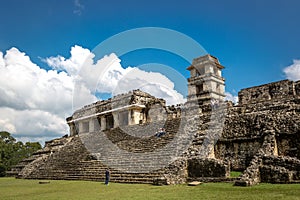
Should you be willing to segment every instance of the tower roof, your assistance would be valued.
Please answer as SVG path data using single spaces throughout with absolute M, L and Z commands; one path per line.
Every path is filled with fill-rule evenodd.
M 188 67 L 187 66 L 187 70 L 191 70 L 191 69 L 195 68 L 195 66 L 203 65 L 204 64 L 208 62 L 213 63 L 220 69 L 222 69 L 225 67 L 221 65 L 219 61 L 216 57 L 209 54 L 208 54 L 194 59 L 193 60 L 192 65 Z

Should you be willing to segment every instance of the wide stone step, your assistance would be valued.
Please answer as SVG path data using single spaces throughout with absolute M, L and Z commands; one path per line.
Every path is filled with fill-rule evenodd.
M 64 176 L 58 176 L 49 174 L 47 175 L 43 175 L 38 177 L 38 179 L 44 179 L 63 180 L 85 180 L 100 181 L 104 181 L 105 177 L 106 176 L 92 176 L 80 175 L 72 174 Z M 140 177 L 131 177 L 111 176 L 110 179 L 111 182 L 126 183 L 147 183 L 152 184 L 154 179 L 157 178 L 161 177 L 159 176 Z
M 197 178 L 188 178 L 187 181 L 189 182 L 196 181 L 209 183 L 207 182 L 233 182 L 238 180 L 240 178 L 235 178 L 219 177 L 199 177 Z
M 13 177 L 18 176 L 18 175 L 20 171 L 6 171 L 6 176 Z

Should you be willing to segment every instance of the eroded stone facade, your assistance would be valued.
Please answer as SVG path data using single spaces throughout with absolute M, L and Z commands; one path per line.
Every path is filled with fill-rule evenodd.
M 125 94 L 121 94 L 107 100 L 103 100 L 86 106 L 74 112 L 74 113 L 71 117 L 67 118 L 67 122 L 70 128 L 70 135 L 72 136 L 84 133 L 108 130 L 114 128 L 121 126 L 127 126 L 131 125 L 149 123 L 149 122 L 163 120 L 169 117 L 169 118 L 180 117 L 180 109 L 178 109 L 179 105 L 167 107 L 165 104 L 165 100 L 157 98 L 145 92 L 138 90 L 134 90 Z M 169 116 L 166 114 L 169 113 Z

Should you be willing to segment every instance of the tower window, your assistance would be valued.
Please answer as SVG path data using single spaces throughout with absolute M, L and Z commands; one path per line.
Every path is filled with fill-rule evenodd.
M 218 75 L 218 70 L 215 66 L 213 69 L 214 73 L 214 75 Z
M 221 93 L 220 88 L 220 84 L 218 82 L 216 86 L 216 91 L 217 93 Z
M 200 76 L 205 74 L 205 69 L 203 68 L 197 68 L 196 71 L 196 76 Z
M 198 84 L 200 85 L 196 85 L 196 93 L 198 94 L 202 92 L 203 92 L 204 88 L 203 89 L 203 84 Z

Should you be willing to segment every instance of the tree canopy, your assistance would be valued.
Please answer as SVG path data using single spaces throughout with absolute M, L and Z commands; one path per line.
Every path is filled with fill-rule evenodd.
M 37 150 L 42 148 L 40 143 L 36 142 L 27 142 L 24 144 L 20 141 L 16 141 L 16 139 L 8 132 L 4 131 L 0 131 L 0 176 L 5 176 L 5 172 L 11 169 L 11 167 L 19 163 L 22 159 L 27 158 L 33 154 Z

